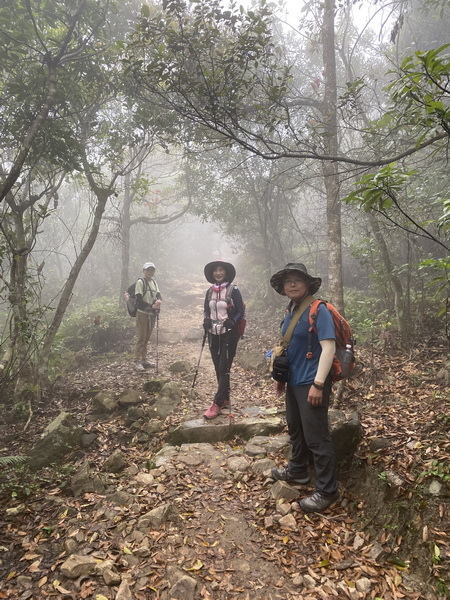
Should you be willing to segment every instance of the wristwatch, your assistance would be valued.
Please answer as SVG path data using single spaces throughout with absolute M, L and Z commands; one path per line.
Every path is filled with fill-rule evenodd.
M 316 384 L 318 383 L 313 382 L 312 385 L 318 390 L 322 391 L 324 390 L 324 386 L 322 385 Z

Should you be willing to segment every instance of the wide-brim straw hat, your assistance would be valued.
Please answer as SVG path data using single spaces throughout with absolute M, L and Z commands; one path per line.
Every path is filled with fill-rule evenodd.
M 214 284 L 216 281 L 213 276 L 213 272 L 217 266 L 221 266 L 226 272 L 226 280 L 229 284 L 235 279 L 236 273 L 235 267 L 230 263 L 219 260 L 217 260 L 207 264 L 204 268 L 205 277 L 207 281 Z
M 299 273 L 304 280 L 309 284 L 309 293 L 312 295 L 316 293 L 322 284 L 322 279 L 318 277 L 314 277 L 308 274 L 307 270 L 304 264 L 300 263 L 288 263 L 284 268 L 273 275 L 270 280 L 271 285 L 280 295 L 285 295 L 283 280 L 286 275 L 291 272 Z

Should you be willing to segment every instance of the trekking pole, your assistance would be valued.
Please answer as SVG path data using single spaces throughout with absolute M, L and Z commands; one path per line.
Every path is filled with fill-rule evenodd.
M 160 309 L 156 310 L 156 374 L 160 373 L 159 372 L 158 370 L 159 366 L 159 310 Z
M 207 332 L 205 330 L 202 342 L 201 349 L 194 377 L 191 388 L 191 390 L 193 390 L 195 385 L 198 372 L 203 351 L 205 344 L 207 336 Z

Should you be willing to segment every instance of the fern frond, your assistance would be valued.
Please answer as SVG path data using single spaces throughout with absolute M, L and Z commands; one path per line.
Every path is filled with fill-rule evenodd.
M 0 467 L 5 466 L 16 466 L 24 463 L 28 460 L 26 456 L 3 456 L 5 457 L 0 457 Z

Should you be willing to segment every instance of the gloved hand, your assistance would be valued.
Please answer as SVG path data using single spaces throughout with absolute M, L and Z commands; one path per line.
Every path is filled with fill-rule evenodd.
M 235 325 L 234 321 L 230 319 L 227 318 L 223 323 L 223 325 L 227 331 L 232 329 Z
M 206 333 L 207 332 L 208 332 L 210 328 L 211 328 L 213 323 L 211 318 L 205 317 L 203 323 L 203 327 Z

